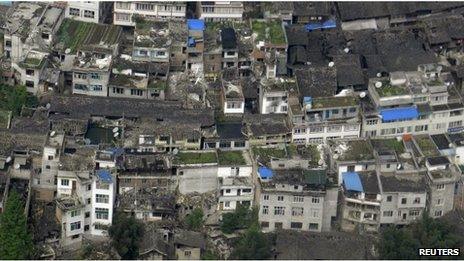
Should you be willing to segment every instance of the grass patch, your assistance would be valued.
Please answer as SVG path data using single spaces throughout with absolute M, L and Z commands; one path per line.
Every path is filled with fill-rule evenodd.
M 259 41 L 263 41 L 268 42 L 268 43 L 277 45 L 284 44 L 286 43 L 284 30 L 283 30 L 282 26 L 282 22 L 279 20 L 273 20 L 268 22 L 255 20 L 253 21 L 252 22 L 252 28 L 253 32 L 257 34 L 256 40 Z M 267 29 L 269 33 L 265 33 Z
M 59 30 L 57 35 L 59 42 L 63 44 L 65 49 L 69 48 L 72 53 L 76 52 L 78 48 L 86 38 L 94 24 L 90 23 L 83 22 L 70 19 L 65 19 L 62 24 Z
M 388 97 L 395 96 L 404 95 L 408 94 L 408 91 L 404 88 L 392 86 L 389 82 L 385 81 L 382 82 L 382 87 L 380 88 L 376 88 L 376 90 L 380 97 Z
M 286 152 L 284 149 L 274 148 L 273 148 L 272 148 L 252 147 L 252 151 L 255 157 L 259 157 L 259 160 L 264 163 L 269 163 L 271 158 L 286 158 Z
M 221 165 L 246 165 L 246 162 L 241 151 L 218 151 L 218 157 L 220 166 Z
M 178 164 L 200 164 L 213 163 L 217 163 L 217 156 L 215 152 L 197 153 L 199 152 L 185 152 L 181 153 L 178 153 L 173 161 Z

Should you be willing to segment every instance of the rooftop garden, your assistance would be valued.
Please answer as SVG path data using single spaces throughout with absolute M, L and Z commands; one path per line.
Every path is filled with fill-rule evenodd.
M 437 156 L 439 155 L 436 147 L 432 140 L 426 135 L 423 135 L 419 136 L 415 136 L 414 138 L 421 151 L 424 156 L 428 157 L 433 156 Z
M 375 146 L 381 146 L 381 147 L 386 149 L 393 150 L 397 153 L 400 154 L 404 153 L 404 146 L 402 141 L 398 141 L 397 139 L 380 139 L 378 140 L 373 140 L 374 147 Z
M 325 97 L 321 98 L 317 98 L 313 99 L 312 106 L 315 109 L 327 108 L 336 107 L 343 107 L 354 106 L 358 105 L 357 100 L 355 97 Z
M 268 148 L 258 147 L 254 147 L 253 146 L 252 151 L 255 156 L 255 157 L 259 157 L 259 160 L 263 162 L 268 163 L 273 158 L 286 158 L 287 153 L 285 149 L 283 148 Z
M 317 145 L 315 145 L 311 144 L 313 145 L 308 145 L 304 147 L 300 150 L 300 154 L 306 158 L 308 158 L 310 166 L 317 166 L 319 165 L 319 161 L 321 158 L 321 156 L 318 149 L 317 150 Z
M 152 82 L 148 85 L 148 87 L 149 89 L 164 90 L 167 88 L 167 84 L 166 81 L 157 80 Z
M 74 20 L 70 19 L 65 19 L 62 24 L 59 30 L 57 35 L 59 42 L 63 44 L 65 49 L 69 48 L 73 54 L 80 45 L 83 42 L 90 32 L 91 28 L 95 25 L 92 23 L 88 23 Z
M 32 68 L 41 68 L 44 63 L 45 63 L 45 59 L 42 59 L 34 57 L 27 57 L 22 63 L 25 67 Z
M 359 160 L 357 161 L 366 160 L 370 160 L 374 158 L 373 154 L 373 150 L 369 142 L 362 140 L 358 140 L 354 141 L 351 141 L 347 143 L 348 148 L 343 154 L 340 158 L 340 160 L 348 161 L 352 161 Z
M 279 20 L 266 21 L 258 20 L 252 20 L 252 30 L 256 35 L 256 41 L 263 41 L 271 44 L 278 45 L 286 44 L 285 33 L 282 27 L 282 22 Z
M 378 88 L 375 87 L 376 91 L 379 95 L 381 97 L 389 97 L 394 96 L 405 95 L 409 93 L 407 89 L 399 86 L 392 86 L 389 81 L 382 81 L 382 87 Z
M 246 165 L 246 162 L 242 152 L 240 151 L 218 151 L 218 156 L 219 164 L 222 165 Z
M 182 152 L 177 154 L 174 160 L 175 164 L 202 164 L 213 163 L 217 163 L 217 154 L 214 152 L 206 152 L 202 153 L 198 152 Z

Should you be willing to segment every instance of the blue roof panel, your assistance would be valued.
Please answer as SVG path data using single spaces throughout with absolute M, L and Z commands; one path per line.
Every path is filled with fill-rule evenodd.
M 336 28 L 336 22 L 333 20 L 329 20 L 325 21 L 322 25 L 322 28 L 325 29 Z
M 342 172 L 343 178 L 343 182 L 347 190 L 362 192 L 363 192 L 363 188 L 361 180 L 358 173 L 354 172 L 344 172 L 343 174 Z
M 386 109 L 380 110 L 380 114 L 382 118 L 382 121 L 388 121 L 403 120 L 414 119 L 418 118 L 419 114 L 417 108 L 413 106 L 414 107 L 404 107 L 398 108 Z
M 203 20 L 197 19 L 188 19 L 187 21 L 188 29 L 191 30 L 204 30 L 205 28 L 205 24 Z
M 320 29 L 322 28 L 322 24 L 318 23 L 308 23 L 310 24 L 306 24 L 305 27 L 308 32 L 315 30 Z
M 105 169 L 99 169 L 101 170 L 97 170 L 97 175 L 100 180 L 106 183 L 112 183 L 112 177 L 110 171 Z
M 266 167 L 259 167 L 258 170 L 259 174 L 261 179 L 270 179 L 273 177 L 273 173 L 272 170 Z

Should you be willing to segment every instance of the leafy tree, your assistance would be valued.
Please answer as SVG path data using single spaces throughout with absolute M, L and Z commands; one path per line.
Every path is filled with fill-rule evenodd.
M 115 248 L 123 259 L 137 259 L 139 252 L 139 245 L 144 233 L 144 227 L 143 223 L 138 220 L 133 216 L 122 213 L 117 213 L 114 218 L 111 226 L 109 229 L 109 234 L 112 239 L 112 243 Z
M 271 254 L 271 244 L 269 238 L 265 234 L 261 232 L 258 226 L 254 224 L 248 229 L 244 235 L 242 235 L 235 247 L 231 255 L 231 259 L 246 260 L 261 260 L 270 258 Z
M 238 204 L 235 211 L 231 213 L 225 213 L 222 218 L 221 226 L 221 230 L 225 233 L 229 234 L 233 232 L 238 229 L 242 229 L 251 226 L 255 219 L 257 220 L 257 216 L 255 217 L 254 211 L 250 210 L 247 205 Z
M 27 227 L 27 219 L 24 213 L 24 205 L 19 195 L 15 190 L 11 190 L 8 195 L 8 198 L 5 205 L 3 213 L 0 216 L 0 259 L 27 259 L 33 256 L 33 245 L 32 238 Z
M 197 231 L 202 227 L 203 223 L 203 212 L 201 208 L 196 208 L 185 218 L 185 222 L 187 229 Z
M 23 106 L 32 107 L 36 106 L 39 103 L 36 97 L 29 93 L 27 91 L 25 86 L 13 86 L 15 87 L 4 85 L 0 85 L 0 108 L 6 110 L 12 111 L 14 115 L 19 115 Z
M 206 250 L 204 254 L 202 255 L 201 259 L 204 260 L 216 260 L 220 259 L 218 254 L 215 252 L 211 250 Z
M 437 219 L 433 219 L 425 215 L 420 221 L 414 223 L 407 227 L 401 229 L 393 228 L 389 228 L 382 232 L 382 235 L 379 246 L 379 250 L 380 258 L 385 259 L 419 259 L 422 257 L 418 255 L 418 248 L 458 248 L 462 245 L 463 241 L 462 235 L 459 235 L 451 224 L 443 220 Z M 462 258 L 462 256 L 455 256 L 455 258 Z M 429 259 L 431 257 L 423 257 Z

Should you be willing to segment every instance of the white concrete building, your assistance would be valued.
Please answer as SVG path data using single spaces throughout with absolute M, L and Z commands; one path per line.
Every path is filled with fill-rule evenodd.
M 139 16 L 148 18 L 153 19 L 176 19 L 180 20 L 185 19 L 187 6 L 185 2 L 115 2 L 114 5 L 113 18 L 113 22 L 115 25 L 130 26 L 135 26 L 135 17 Z
M 110 2 L 100 1 L 69 1 L 66 6 L 65 17 L 85 22 L 100 23 L 104 23 L 107 16 L 111 16 L 111 7 Z
M 210 2 L 202 1 L 197 3 L 197 14 L 199 18 L 208 22 L 217 21 L 241 21 L 243 18 L 244 7 L 242 2 L 234 1 L 212 1 Z

